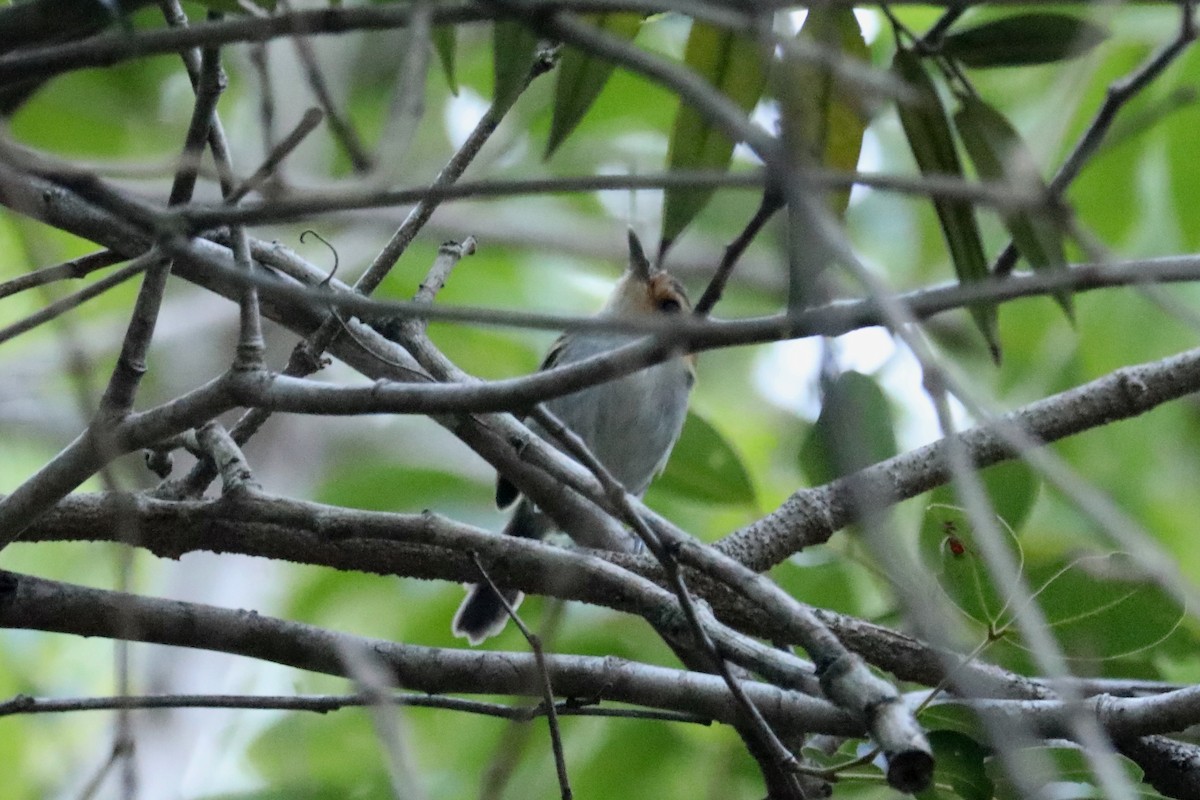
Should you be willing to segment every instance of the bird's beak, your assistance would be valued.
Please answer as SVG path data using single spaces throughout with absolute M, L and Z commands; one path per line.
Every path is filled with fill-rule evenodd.
M 629 260 L 629 271 L 642 282 L 648 282 L 652 271 L 651 265 L 646 256 L 639 239 L 633 229 L 629 227 L 628 232 Z

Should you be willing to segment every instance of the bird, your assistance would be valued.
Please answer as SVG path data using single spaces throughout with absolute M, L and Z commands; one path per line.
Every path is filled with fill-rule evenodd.
M 695 354 L 684 354 L 626 376 L 546 401 L 544 406 L 581 439 L 618 482 L 639 498 L 665 466 L 682 430 L 695 377 Z M 598 316 L 607 317 L 683 316 L 692 309 L 683 285 L 667 271 L 651 266 L 636 235 L 629 230 L 629 264 Z M 496 591 L 487 582 L 471 585 L 452 622 L 452 633 L 475 646 L 501 631 L 508 621 L 508 612 Z M 544 370 L 580 361 L 635 341 L 641 334 L 596 330 L 579 330 L 566 332 L 553 344 L 539 369 Z M 503 534 L 540 540 L 555 530 L 555 524 L 502 475 L 497 478 L 496 503 L 501 509 L 517 503 Z M 518 590 L 500 589 L 509 605 L 515 609 L 524 596 Z M 564 449 L 535 422 L 529 422 L 530 429 L 559 448 Z

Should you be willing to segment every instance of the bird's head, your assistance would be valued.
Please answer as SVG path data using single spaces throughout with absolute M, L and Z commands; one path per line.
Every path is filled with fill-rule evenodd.
M 617 315 L 636 315 L 660 313 L 669 314 L 682 314 L 691 310 L 691 305 L 684 288 L 680 282 L 667 272 L 651 265 L 635 233 L 630 229 L 628 234 L 629 250 L 629 264 L 608 301 L 603 313 Z

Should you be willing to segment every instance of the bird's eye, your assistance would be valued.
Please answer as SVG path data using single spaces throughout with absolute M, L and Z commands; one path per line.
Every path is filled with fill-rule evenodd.
M 681 310 L 681 305 L 678 300 L 671 298 L 663 298 L 658 301 L 658 306 L 659 310 L 665 313 L 674 313 Z

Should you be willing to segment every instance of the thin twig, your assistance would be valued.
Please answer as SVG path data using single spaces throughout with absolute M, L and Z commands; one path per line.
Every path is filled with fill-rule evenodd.
M 269 151 L 261 166 L 254 173 L 239 184 L 224 200 L 225 206 L 231 207 L 251 192 L 256 190 L 269 180 L 277 177 L 277 170 L 282 161 L 323 121 L 324 116 L 320 109 L 313 107 L 305 111 L 301 119 L 289 134 Z
M 379 702 L 377 697 L 359 693 L 336 695 L 263 695 L 185 694 L 60 698 L 46 698 L 18 695 L 0 703 L 0 716 L 48 714 L 114 710 L 121 707 L 130 710 L 194 709 L 231 709 L 285 711 L 302 711 L 323 714 L 349 708 L 357 708 Z M 540 704 L 514 706 L 440 695 L 397 693 L 386 696 L 385 701 L 392 705 L 449 710 L 526 723 L 545 715 L 547 710 Z M 561 716 L 620 718 L 711 725 L 712 719 L 695 715 L 646 709 L 582 705 L 572 699 L 555 704 L 555 712 Z
M 104 293 L 162 261 L 164 257 L 153 251 L 137 258 L 119 270 L 72 294 L 55 301 L 41 310 L 5 327 L 0 329 L 0 344 L 44 324 L 77 307 L 87 301 Z
M 101 401 L 105 416 L 121 415 L 131 408 L 142 377 L 146 371 L 146 356 L 153 336 L 171 268 L 171 260 L 165 259 L 150 266 L 138 294 L 117 362 Z M 208 137 L 215 107 L 223 87 L 217 50 L 206 49 L 203 55 L 199 82 L 191 120 L 183 148 L 184 159 L 171 188 L 168 205 L 178 204 L 189 199 L 195 186 L 196 170 L 188 165 L 202 148 Z
M 780 207 L 779 200 L 773 192 L 767 191 L 754 215 L 739 235 L 725 249 L 722 260 L 692 312 L 698 317 L 706 317 L 711 310 L 721 298 L 729 278 L 738 260 L 769 219 Z
M 476 242 L 473 236 L 468 236 L 461 243 L 451 242 L 445 242 L 439 247 L 438 254 L 433 265 L 420 285 L 413 299 L 415 303 L 431 304 L 439 291 L 444 287 L 450 273 L 463 257 L 473 255 L 476 250 Z
M 223 194 L 229 193 L 234 182 L 232 174 L 228 167 L 229 161 L 228 155 L 229 147 L 222 123 L 214 108 L 209 130 L 208 143 L 216 169 L 218 182 Z M 178 53 L 183 63 L 194 91 L 199 91 L 202 78 L 202 52 L 198 47 L 181 48 Z M 171 28 L 184 31 L 189 30 L 189 20 L 179 0 L 159 0 L 159 4 L 165 19 Z M 202 153 L 197 151 L 194 155 L 198 168 Z M 208 24 L 222 24 L 213 21 L 214 17 L 210 15 Z
M 528 643 L 535 659 L 540 677 L 543 694 L 543 703 L 547 713 L 547 720 L 561 796 L 563 800 L 571 800 L 572 794 L 562 743 L 552 685 L 546 668 L 545 655 L 541 640 L 524 622 L 485 569 L 477 554 L 472 554 L 472 558 L 483 579 L 500 600 L 509 617 L 518 628 Z
M 110 747 L 106 758 L 84 785 L 77 796 L 77 800 L 90 800 L 96 796 L 104 781 L 120 761 L 129 757 L 128 742 L 114 741 Z
M 83 278 L 92 272 L 125 261 L 126 257 L 111 250 L 103 250 L 91 254 L 67 261 L 57 265 L 40 269 L 0 283 L 0 299 L 34 288 L 62 280 Z
M 356 296 L 370 295 L 388 273 L 436 208 L 438 200 L 422 200 L 410 213 L 376 258 L 355 284 Z M 452 184 L 459 178 L 498 126 L 507 109 L 494 105 L 488 110 L 467 139 L 434 180 L 433 186 Z M 330 314 L 317 329 L 294 349 L 283 374 L 290 376 L 307 376 L 321 367 L 321 354 L 328 348 L 344 325 L 335 314 Z M 232 428 L 231 434 L 236 442 L 243 445 L 256 433 L 270 416 L 270 412 L 257 409 L 245 413 Z M 198 463 L 178 485 L 185 497 L 201 493 L 214 476 L 205 465 Z M 540 60 L 529 74 L 526 86 L 549 68 Z
M 315 214 L 388 207 L 426 201 L 452 201 L 500 199 L 521 195 L 623 190 L 716 187 L 726 189 L 761 189 L 767 176 L 762 171 L 724 172 L 705 170 L 683 170 L 655 173 L 483 180 L 405 189 L 315 193 L 232 208 L 195 203 L 172 212 L 188 230 L 201 231 L 232 223 L 261 224 L 302 220 Z M 953 176 L 934 175 L 914 176 L 814 169 L 807 173 L 814 186 L 826 189 L 848 189 L 858 185 L 915 196 L 962 199 L 1004 210 L 1021 209 L 1037 210 L 1045 206 L 1044 196 L 1003 182 L 969 182 Z
M 372 169 L 373 160 L 358 134 L 357 130 L 347 117 L 342 114 L 333 99 L 310 40 L 298 23 L 291 33 L 291 39 L 310 89 L 328 121 L 331 133 L 350 159 L 354 172 L 365 175 Z M 289 0 L 277 0 L 285 15 L 285 19 L 292 18 L 295 13 Z

